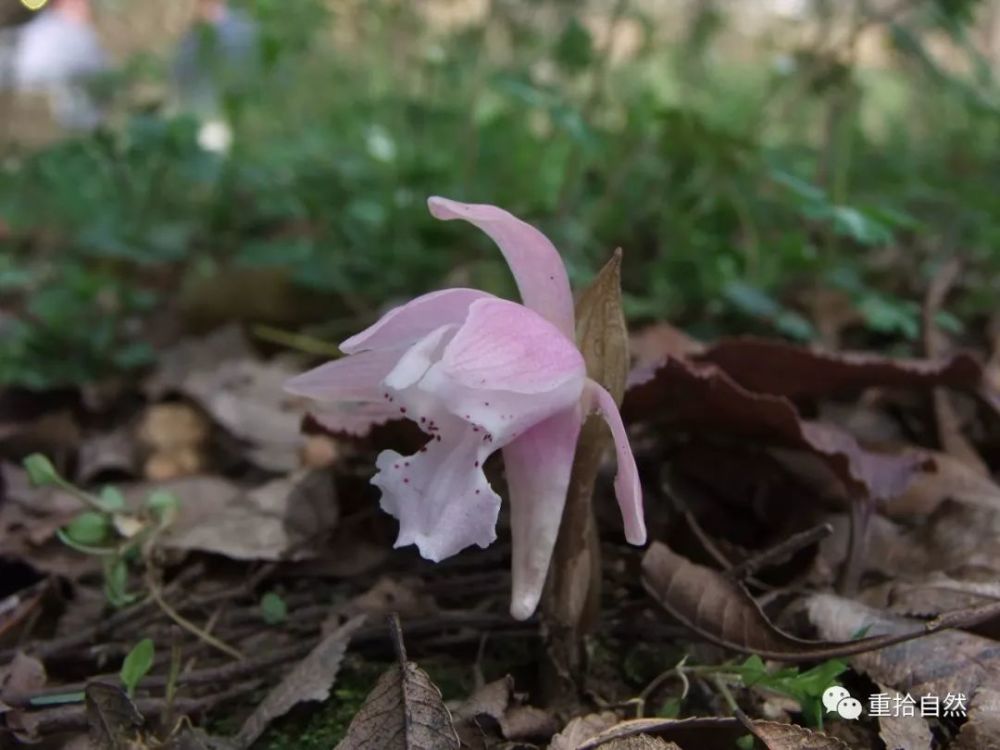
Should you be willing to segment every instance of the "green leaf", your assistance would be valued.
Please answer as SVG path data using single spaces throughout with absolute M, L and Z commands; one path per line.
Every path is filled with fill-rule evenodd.
M 260 604 L 261 611 L 263 618 L 268 625 L 275 625 L 284 622 L 287 618 L 287 606 L 284 600 L 275 592 L 268 592 L 262 598 Z
M 179 507 L 179 500 L 176 495 L 168 491 L 160 489 L 150 493 L 146 500 L 146 506 L 152 512 L 159 522 L 165 524 L 170 522 L 177 514 Z
M 65 533 L 72 541 L 85 546 L 99 546 L 105 541 L 111 528 L 110 520 L 107 515 L 96 511 L 84 511 L 76 516 L 65 528 Z
M 117 557 L 106 563 L 105 572 L 105 593 L 108 600 L 114 607 L 119 608 L 127 605 L 137 599 L 137 595 L 127 592 L 128 580 L 128 563 L 123 557 Z
M 682 700 L 678 697 L 672 697 L 665 700 L 655 714 L 662 718 L 675 719 L 679 717 L 682 705 Z
M 138 683 L 149 671 L 152 667 L 154 658 L 154 645 L 152 639 L 146 638 L 135 645 L 126 656 L 121 667 L 120 676 L 129 697 L 133 697 L 135 689 Z
M 121 491 L 115 487 L 111 486 L 105 486 L 100 493 L 100 501 L 102 506 L 109 512 L 115 512 L 124 510 L 126 506 L 125 498 Z
M 593 40 L 590 31 L 574 17 L 570 19 L 559 37 L 554 53 L 556 61 L 566 70 L 570 72 L 579 72 L 585 69 L 592 63 L 594 56 Z
M 44 486 L 52 484 L 59 480 L 59 475 L 52 463 L 46 456 L 38 453 L 31 455 L 24 459 L 23 464 L 27 472 L 32 483 L 37 486 Z

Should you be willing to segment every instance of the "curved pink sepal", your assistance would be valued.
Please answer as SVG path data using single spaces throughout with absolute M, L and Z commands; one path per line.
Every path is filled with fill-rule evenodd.
M 502 209 L 488 204 L 468 204 L 436 196 L 427 199 L 431 215 L 443 220 L 463 219 L 475 225 L 488 235 L 498 246 L 510 267 L 525 305 L 534 310 L 551 322 L 571 341 L 574 337 L 574 311 L 572 295 L 565 267 L 557 250 L 548 238 L 537 229 Z
M 585 387 L 584 402 L 589 404 L 589 409 L 600 413 L 610 429 L 614 442 L 618 466 L 615 481 L 615 492 L 623 519 L 626 539 L 629 543 L 637 545 L 645 544 L 647 537 L 643 510 L 641 486 L 635 461 L 618 407 L 613 398 L 605 389 L 593 380 L 588 379 Z
M 339 348 L 348 355 L 362 351 L 400 347 L 414 343 L 440 326 L 461 323 L 465 319 L 470 305 L 476 300 L 494 298 L 489 294 L 475 289 L 453 288 L 425 294 L 390 310 L 375 323 L 363 331 L 343 341 Z
M 527 619 L 536 609 L 544 586 L 564 510 L 577 441 L 582 421 L 579 407 L 575 405 L 536 425 L 505 447 L 503 453 L 511 507 L 512 559 L 512 587 L 511 614 L 517 620 Z

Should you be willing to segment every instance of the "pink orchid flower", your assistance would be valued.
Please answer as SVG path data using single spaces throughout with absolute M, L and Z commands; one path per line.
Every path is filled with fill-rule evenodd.
M 464 219 L 482 229 L 499 247 L 514 274 L 524 305 L 472 289 L 457 288 L 428 293 L 388 312 L 377 323 L 339 345 L 345 356 L 289 380 L 288 392 L 372 414 L 390 414 L 415 421 L 431 439 L 410 457 L 387 449 L 376 458 L 378 471 L 371 481 L 382 490 L 381 508 L 398 519 L 400 526 L 396 547 L 415 543 L 423 557 L 437 562 L 473 544 L 485 547 L 494 541 L 501 499 L 488 483 L 482 467 L 490 454 L 502 449 L 511 505 L 512 549 L 512 616 L 523 620 L 533 613 L 540 598 L 563 513 L 578 436 L 585 416 L 597 411 L 606 420 L 615 443 L 618 467 L 615 489 L 629 543 L 640 545 L 646 540 L 640 485 L 635 462 L 617 406 L 608 391 L 587 377 L 584 359 L 574 342 L 574 307 L 566 270 L 556 249 L 541 232 L 500 208 L 430 197 L 430 213 L 441 220 Z

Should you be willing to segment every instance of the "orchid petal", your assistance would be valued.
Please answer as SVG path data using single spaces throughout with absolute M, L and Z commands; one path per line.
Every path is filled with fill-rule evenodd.
M 490 294 L 475 289 L 455 288 L 425 294 L 389 311 L 370 327 L 342 342 L 339 348 L 344 352 L 350 354 L 366 350 L 374 350 L 406 346 L 415 342 L 442 325 L 461 323 L 465 318 L 470 304 L 478 299 L 493 298 Z
M 434 396 L 452 414 L 485 430 L 484 439 L 500 447 L 539 422 L 577 402 L 582 392 L 585 379 L 585 364 L 579 351 L 549 322 L 524 306 L 504 300 L 495 299 L 473 302 L 466 321 L 446 346 L 440 361 L 431 367 L 419 385 L 420 389 Z
M 584 398 L 589 408 L 599 412 L 609 427 L 614 441 L 618 466 L 615 482 L 615 491 L 623 519 L 626 539 L 630 544 L 641 545 L 646 543 L 646 531 L 643 511 L 641 486 L 635 461 L 621 417 L 618 407 L 610 393 L 593 380 L 588 379 L 586 384 Z
M 310 410 L 311 417 L 321 426 L 332 433 L 340 433 L 357 437 L 363 437 L 369 434 L 374 427 L 401 417 L 396 406 L 383 400 L 379 402 L 370 401 L 358 402 L 338 402 L 324 404 Z
M 405 350 L 397 349 L 357 354 L 332 361 L 289 379 L 284 384 L 284 390 L 293 394 L 322 401 L 368 402 L 381 400 L 380 383 L 396 365 Z
M 500 208 L 485 204 L 467 204 L 440 197 L 431 197 L 428 201 L 430 212 L 435 217 L 444 220 L 463 219 L 475 225 L 493 239 L 504 256 L 514 276 L 524 304 L 548 320 L 571 341 L 574 336 L 574 315 L 573 300 L 566 269 L 558 252 L 549 239 L 537 229 Z
M 511 508 L 512 558 L 512 590 L 511 613 L 514 618 L 522 620 L 532 616 L 540 598 L 558 534 L 568 490 L 576 445 L 582 421 L 579 408 L 574 407 L 556 414 L 536 425 L 505 447 L 503 451 Z
M 384 384 L 393 390 L 403 390 L 417 383 L 434 363 L 440 355 L 444 339 L 458 327 L 453 325 L 444 325 L 428 333 L 410 348 L 401 356 L 393 369 L 384 378 Z
M 391 450 L 381 452 L 376 463 L 379 471 L 370 482 L 382 489 L 381 508 L 399 520 L 401 526 L 395 547 L 416 544 L 423 558 L 437 562 L 474 544 L 485 548 L 497 538 L 495 528 L 501 500 L 488 484 L 482 466 L 493 447 L 483 444 L 479 435 L 468 429 L 446 431 L 432 440 L 419 452 L 411 456 L 403 456 Z

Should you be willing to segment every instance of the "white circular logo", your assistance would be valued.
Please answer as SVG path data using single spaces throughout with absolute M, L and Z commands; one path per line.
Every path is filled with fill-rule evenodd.
M 855 720 L 862 715 L 862 704 L 857 699 L 853 698 L 845 688 L 835 685 L 826 689 L 822 696 L 822 702 L 828 713 L 836 713 L 844 719 Z

